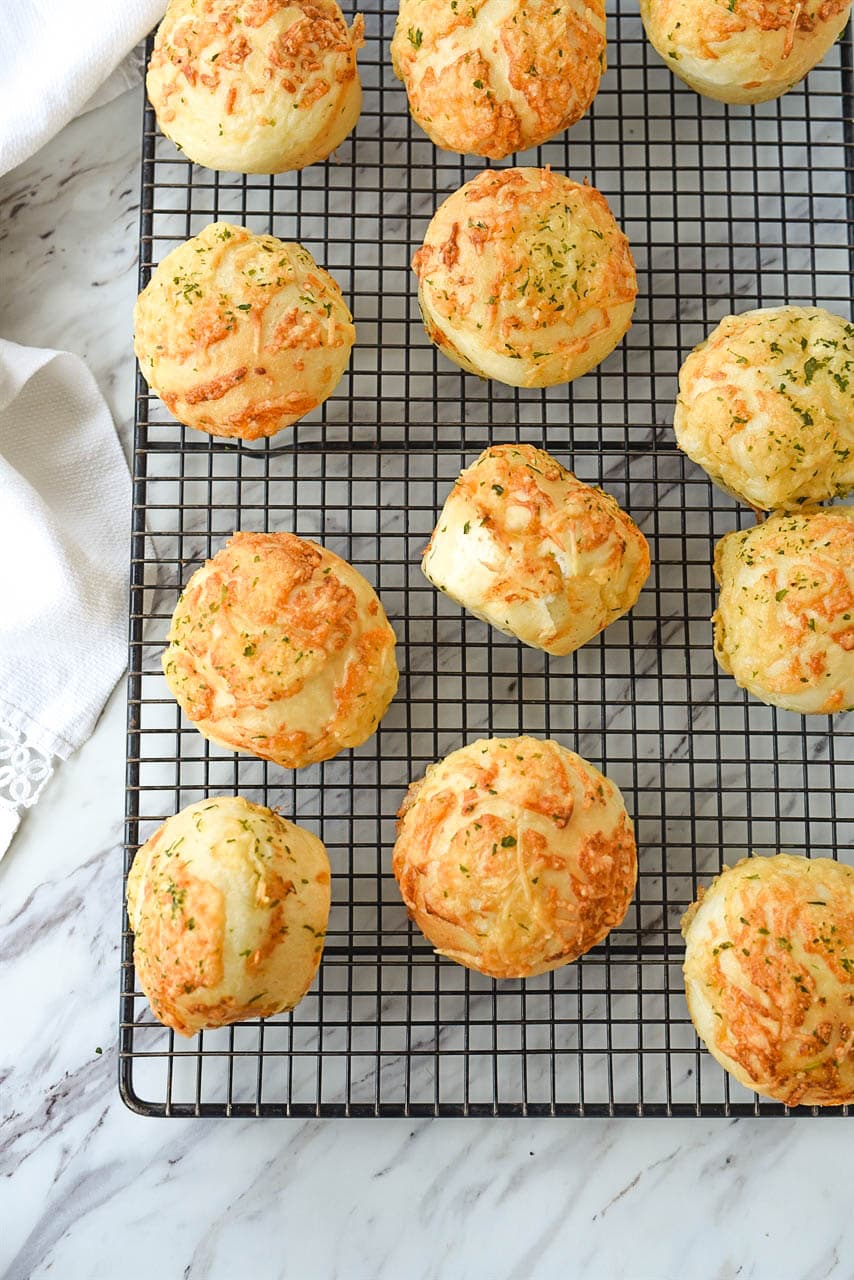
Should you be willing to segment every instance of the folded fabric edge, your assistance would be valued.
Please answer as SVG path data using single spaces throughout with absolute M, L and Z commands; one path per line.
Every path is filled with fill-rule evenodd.
M 4 800 L 0 799 L 0 861 L 5 855 L 20 824 L 21 816 L 20 812 L 16 809 L 9 807 Z
M 79 115 L 83 115 L 112 101 L 123 93 L 137 88 L 141 81 L 145 70 L 145 51 L 143 46 L 137 45 L 114 70 L 86 103 L 81 107 Z
M 0 176 L 25 163 L 82 111 L 128 54 L 144 39 L 161 18 L 166 6 L 166 0 L 140 0 L 137 4 L 112 6 L 116 13 L 112 21 L 104 15 L 89 24 L 86 41 L 78 48 L 73 39 L 73 24 L 65 45 L 59 44 L 60 53 L 65 48 L 64 60 L 45 81 L 46 51 L 44 44 L 35 46 L 36 56 L 41 55 L 41 61 L 31 66 L 29 40 L 23 40 L 21 52 L 3 67 L 8 91 L 3 96 L 4 118 L 0 139 Z M 36 65 L 48 89 L 40 95 L 36 109 L 32 104 L 37 100 L 28 92 Z M 73 48 L 77 55 L 68 57 Z
M 73 742 L 52 730 L 48 729 L 37 720 L 0 694 L 0 744 L 20 739 L 29 749 L 49 758 L 55 756 L 65 761 L 81 743 Z M 2 798 L 2 785 L 0 785 L 0 798 Z M 5 758 L 0 754 L 0 762 Z

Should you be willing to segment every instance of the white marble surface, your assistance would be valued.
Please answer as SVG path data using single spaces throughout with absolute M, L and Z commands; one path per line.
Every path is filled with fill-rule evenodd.
M 342 1277 L 348 1280 L 562 1277 L 596 1280 L 846 1280 L 854 1274 L 854 1231 L 850 1210 L 850 1124 L 838 1120 L 690 1121 L 151 1121 L 124 1111 L 116 1086 L 124 693 L 118 689 L 90 742 L 63 768 L 25 824 L 0 869 L 0 959 L 3 1189 L 0 1270 L 14 1280 L 54 1275 L 66 1280 L 124 1277 Z M 71 349 L 86 357 L 106 394 L 127 447 L 133 394 L 130 310 L 134 299 L 139 98 L 132 94 L 72 125 L 36 159 L 0 182 L 1 334 L 22 342 Z

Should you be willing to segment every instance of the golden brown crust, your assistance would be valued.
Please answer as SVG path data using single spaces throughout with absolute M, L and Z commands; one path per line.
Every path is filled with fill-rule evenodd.
M 405 83 L 413 117 L 439 147 L 499 160 L 514 151 L 541 144 L 582 117 L 594 99 L 605 64 L 605 16 L 603 0 L 571 0 L 556 6 L 552 0 L 530 0 L 522 7 L 510 0 L 488 4 L 481 0 L 402 0 L 390 51 L 396 75 Z
M 687 358 L 680 371 L 674 426 L 679 446 L 721 486 L 741 501 L 761 510 L 787 510 L 845 494 L 854 488 L 854 325 L 820 308 L 791 306 L 752 311 L 725 318 Z
M 789 1105 L 840 1105 L 854 1102 L 854 869 L 831 860 L 779 855 L 774 857 L 745 859 L 720 874 L 684 918 L 686 995 L 694 1024 L 713 1056 L 745 1086 Z
M 630 249 L 600 192 L 546 169 L 486 170 L 446 199 L 436 212 L 412 264 L 419 281 L 419 301 L 429 337 L 453 360 L 466 370 L 513 385 L 544 386 L 572 380 L 604 359 L 628 330 L 638 287 Z
M 216 222 L 166 256 L 137 300 L 135 315 L 135 349 L 144 377 L 174 416 L 186 425 L 218 435 L 252 440 L 268 436 L 289 425 L 322 403 L 334 390 L 348 362 L 355 335 L 351 317 L 339 287 L 302 246 L 251 233 L 242 227 Z
M 718 606 L 714 615 L 716 656 L 723 669 L 733 675 L 737 683 L 765 702 L 804 714 L 829 714 L 854 708 L 854 508 L 835 507 L 776 515 L 751 529 L 729 533 L 717 544 L 714 570 L 720 586 Z
M 294 1006 L 311 986 L 322 952 L 330 901 L 330 871 L 325 849 L 316 837 L 270 810 L 236 797 L 215 797 L 190 806 L 168 820 L 138 849 L 128 880 L 128 915 L 134 934 L 134 961 L 137 977 L 157 1019 L 184 1036 L 247 1018 L 264 1017 Z
M 346 748 L 357 746 L 374 732 L 396 689 L 395 637 L 373 589 L 357 571 L 325 548 L 287 533 L 242 533 L 236 533 L 219 553 L 192 576 L 175 610 L 163 662 L 167 683 L 188 718 L 211 740 L 295 768 L 326 759 Z
M 350 32 L 335 0 L 171 0 L 158 30 L 147 76 L 147 90 L 162 130 L 193 160 L 210 168 L 244 172 L 273 173 L 300 168 L 327 157 L 353 128 L 362 104 L 355 55 L 363 40 L 363 20 L 358 16 Z
M 446 500 L 422 562 L 424 573 L 434 585 L 483 620 L 530 645 L 560 655 L 573 652 L 634 605 L 650 570 L 649 548 L 642 533 L 611 496 L 578 480 L 545 451 L 523 444 L 491 446 L 461 474 Z
M 781 96 L 822 60 L 847 23 L 851 0 L 641 0 L 641 14 L 648 38 L 674 72 L 699 92 L 729 103 L 757 103 Z
M 480 740 L 451 754 L 411 785 L 400 810 L 392 867 L 409 913 L 439 953 L 495 978 L 530 977 L 570 962 L 602 940 L 625 916 L 637 877 L 634 834 L 618 789 L 592 766 L 553 741 L 524 738 Z

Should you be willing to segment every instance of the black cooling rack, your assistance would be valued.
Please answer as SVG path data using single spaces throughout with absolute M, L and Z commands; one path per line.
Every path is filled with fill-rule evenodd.
M 646 43 L 635 7 L 618 3 L 609 16 L 609 68 L 590 115 L 562 138 L 515 159 L 588 178 L 606 194 L 633 247 L 640 282 L 635 322 L 626 341 L 598 369 L 568 387 L 523 392 L 463 375 L 432 349 L 421 326 L 409 263 L 437 203 L 483 166 L 437 150 L 411 121 L 387 54 L 395 16 L 391 3 L 366 14 L 367 43 L 360 57 L 365 106 L 356 131 L 332 161 L 277 178 L 218 175 L 191 165 L 157 131 L 149 108 L 143 124 L 140 284 L 165 253 L 217 216 L 302 242 L 339 280 L 354 312 L 359 345 L 335 397 L 295 428 L 254 446 L 217 441 L 179 427 L 138 381 L 132 551 L 126 861 L 161 819 L 204 795 L 237 792 L 281 810 L 322 835 L 333 865 L 333 908 L 318 981 L 293 1014 L 180 1039 L 156 1023 L 134 981 L 131 938 L 124 920 L 119 1082 L 126 1103 L 148 1115 L 759 1115 L 785 1112 L 733 1083 L 698 1045 L 684 1002 L 679 917 L 700 883 L 747 852 L 799 851 L 850 858 L 854 828 L 854 716 L 800 718 L 748 699 L 716 666 L 712 653 L 713 551 L 716 538 L 751 519 L 676 451 L 671 426 L 677 371 L 683 357 L 725 313 L 763 305 L 813 302 L 847 315 L 851 304 L 854 155 L 852 45 L 848 35 L 809 78 L 780 101 L 752 109 L 723 107 L 684 89 Z M 580 962 L 535 980 L 495 983 L 436 957 L 408 922 L 389 868 L 395 813 L 408 781 L 438 757 L 481 734 L 554 736 L 605 770 L 620 786 L 636 824 L 641 875 L 625 924 Z M 401 690 L 377 735 L 359 750 L 297 774 L 210 746 L 183 720 L 160 675 L 159 658 L 177 593 L 192 571 L 236 529 L 284 529 L 322 540 L 375 583 L 400 640 Z M 550 658 L 491 631 L 435 591 L 420 574 L 418 559 L 457 472 L 489 443 L 519 439 L 544 446 L 585 480 L 603 484 L 640 524 L 652 544 L 653 573 L 634 612 L 569 658 Z

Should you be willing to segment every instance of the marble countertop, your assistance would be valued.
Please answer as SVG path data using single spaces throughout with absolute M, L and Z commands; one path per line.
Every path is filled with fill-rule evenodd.
M 125 710 L 123 686 L 116 689 L 90 742 L 61 769 L 25 823 L 0 869 L 0 989 L 5 1016 L 0 1066 L 4 1123 L 0 1139 L 5 1177 L 0 1245 L 0 1272 L 13 1280 L 133 1277 L 384 1277 L 581 1277 L 597 1280 L 843 1280 L 854 1275 L 854 1241 L 847 1173 L 851 1128 L 840 1120 L 682 1121 L 515 1120 L 405 1121 L 151 1121 L 126 1112 L 118 1096 L 116 1063 Z M 136 285 L 139 93 L 132 93 L 72 124 L 36 158 L 0 181 L 1 334 L 22 343 L 71 349 L 86 358 L 108 400 L 128 452 L 132 403 L 131 311 Z

